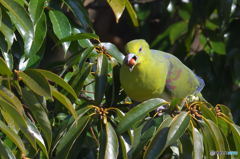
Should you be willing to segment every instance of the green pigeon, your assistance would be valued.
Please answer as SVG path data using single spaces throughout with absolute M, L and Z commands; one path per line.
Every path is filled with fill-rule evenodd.
M 124 59 L 123 64 L 120 70 L 120 81 L 122 86 L 127 94 L 132 100 L 140 102 L 153 98 L 161 98 L 168 101 L 177 98 L 183 99 L 188 96 L 194 94 L 199 95 L 205 84 L 203 80 L 194 74 L 194 72 L 181 62 L 178 58 L 171 54 L 156 50 L 151 49 L 146 41 L 141 39 L 129 41 L 126 45 L 126 50 L 127 54 Z

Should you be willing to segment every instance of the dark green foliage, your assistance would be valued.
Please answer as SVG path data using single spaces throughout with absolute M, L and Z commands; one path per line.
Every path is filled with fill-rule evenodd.
M 193 0 L 189 2 L 170 0 L 110 0 L 102 1 L 98 0 L 91 2 L 78 0 L 0 0 L 0 145 L 0 158 L 14 159 L 19 158 L 50 158 L 63 159 L 100 158 L 109 159 L 120 158 L 127 159 L 150 158 L 217 158 L 216 152 L 235 152 L 228 158 L 240 158 L 240 128 L 237 124 L 240 120 L 240 87 L 240 39 L 240 7 L 239 1 L 227 0 Z M 209 103 L 188 101 L 183 104 L 178 99 L 168 102 L 158 99 L 152 99 L 139 103 L 132 103 L 120 86 L 119 72 L 124 56 L 122 52 L 124 42 L 137 38 L 142 38 L 147 40 L 153 48 L 173 53 L 205 80 L 206 86 L 203 91 L 203 95 Z M 107 11 L 111 9 L 111 14 L 99 14 L 98 9 L 102 7 Z M 106 18 L 102 26 L 98 27 L 97 22 L 102 17 Z M 106 16 L 113 16 L 118 24 L 109 20 Z M 164 108 L 159 113 L 154 111 L 160 106 Z M 94 32 L 106 27 L 107 32 Z M 226 155 L 218 155 L 219 158 L 226 158 Z M 92 14 L 90 10 L 97 11 L 96 15 Z

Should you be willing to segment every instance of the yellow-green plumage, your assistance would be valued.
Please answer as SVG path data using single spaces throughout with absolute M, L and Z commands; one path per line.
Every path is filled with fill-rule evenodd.
M 178 59 L 173 55 L 156 50 L 150 50 L 149 46 L 145 40 L 134 40 L 127 43 L 126 47 L 126 51 L 129 53 L 126 57 L 122 67 L 120 71 L 120 80 L 123 88 L 130 98 L 136 101 L 143 101 L 152 98 L 162 98 L 166 100 L 170 100 L 174 98 L 184 98 L 189 95 L 196 93 L 203 88 L 203 84 L 195 74 Z M 135 57 L 136 63 L 132 67 L 130 59 Z M 130 64 L 126 64 L 129 62 Z

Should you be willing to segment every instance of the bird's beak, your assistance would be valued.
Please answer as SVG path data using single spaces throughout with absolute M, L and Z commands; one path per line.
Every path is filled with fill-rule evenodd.
M 138 58 L 135 54 L 131 53 L 130 53 L 126 55 L 124 59 L 124 64 L 125 64 L 129 67 L 129 71 L 132 72 L 133 69 L 137 63 Z

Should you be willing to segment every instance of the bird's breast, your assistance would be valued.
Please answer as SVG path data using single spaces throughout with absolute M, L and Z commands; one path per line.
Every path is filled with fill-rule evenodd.
M 120 75 L 120 79 L 122 86 L 127 94 L 133 99 L 137 101 L 141 101 L 152 98 L 157 97 L 159 97 L 162 92 L 163 88 L 162 83 L 165 83 L 165 79 L 161 77 L 159 70 L 160 69 L 150 65 L 143 66 L 145 65 L 138 64 L 140 65 L 136 65 L 134 69 L 130 72 L 128 68 L 129 67 L 124 66 L 121 70 Z

